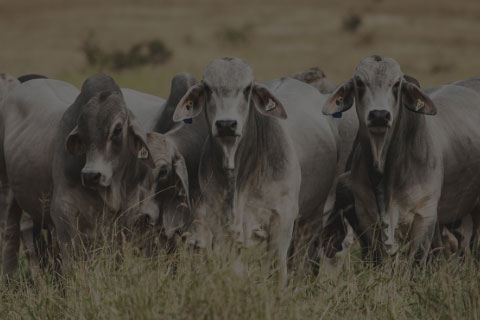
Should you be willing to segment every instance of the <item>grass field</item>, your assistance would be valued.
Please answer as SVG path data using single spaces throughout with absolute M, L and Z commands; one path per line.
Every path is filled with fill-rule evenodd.
M 87 76 L 100 70 L 87 66 L 81 46 L 91 32 L 104 50 L 124 49 L 138 42 L 155 38 L 161 39 L 173 52 L 172 58 L 164 64 L 110 72 L 120 85 L 163 96 L 168 96 L 170 78 L 178 72 L 187 71 L 198 77 L 213 58 L 237 55 L 252 64 L 258 80 L 264 80 L 289 75 L 315 65 L 322 67 L 329 78 L 338 83 L 349 79 L 357 62 L 367 55 L 380 54 L 395 58 L 406 73 L 415 77 L 426 87 L 480 75 L 480 4 L 479 0 L 397 1 L 382 0 L 306 1 L 220 1 L 168 0 L 78 1 L 54 0 L 41 1 L 0 0 L 0 71 L 13 74 L 38 73 L 80 85 Z M 61 283 L 52 281 L 49 275 L 37 277 L 34 287 L 25 279 L 8 287 L 0 283 L 0 319 L 260 319 L 480 319 L 480 266 L 471 257 L 442 259 L 424 269 L 405 270 L 405 266 L 388 263 L 378 268 L 364 268 L 355 251 L 339 275 L 334 276 L 321 270 L 319 277 L 306 273 L 291 273 L 288 288 L 278 291 L 272 271 L 265 267 L 262 259 L 251 258 L 245 274 L 234 273 L 231 263 L 222 258 L 203 259 L 181 249 L 174 257 L 162 253 L 152 258 L 143 258 L 127 248 L 120 252 L 98 254 L 96 259 L 75 263 L 72 271 Z

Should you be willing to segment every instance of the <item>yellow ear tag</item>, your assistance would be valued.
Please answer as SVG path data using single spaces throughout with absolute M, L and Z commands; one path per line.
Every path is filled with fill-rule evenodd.
M 149 155 L 149 153 L 145 146 L 142 146 L 142 147 L 138 153 L 138 159 L 147 159 Z
M 275 108 L 276 106 L 276 104 L 270 97 L 269 100 L 265 108 L 267 112 L 268 111 L 269 111 Z
M 343 97 L 338 97 L 335 102 L 337 106 L 338 106 L 343 103 Z
M 186 103 L 186 108 L 189 112 L 193 107 L 193 102 L 192 100 L 188 100 Z
M 425 104 L 425 102 L 423 100 L 419 99 L 417 99 L 416 106 L 415 105 L 415 110 L 418 111 L 423 108 L 424 108 Z

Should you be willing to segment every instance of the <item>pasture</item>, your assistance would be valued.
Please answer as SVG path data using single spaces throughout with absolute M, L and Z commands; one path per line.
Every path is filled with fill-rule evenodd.
M 0 67 L 0 71 L 16 75 L 36 73 L 80 85 L 88 75 L 101 71 L 113 76 L 119 85 L 164 97 L 168 95 L 171 77 L 184 70 L 199 78 L 206 65 L 216 57 L 239 56 L 250 63 L 259 81 L 290 75 L 312 66 L 320 66 L 330 80 L 340 83 L 349 79 L 356 64 L 365 56 L 376 54 L 393 57 L 400 63 L 404 72 L 418 78 L 423 88 L 480 75 L 480 4 L 475 0 L 450 1 L 440 0 L 391 2 L 387 0 L 348 1 L 192 1 L 114 0 L 70 2 L 58 0 L 28 1 L 2 0 L 0 4 Z M 163 251 L 151 258 L 143 257 L 130 247 L 117 248 L 106 246 L 95 253 L 95 259 L 76 262 L 60 284 L 47 274 L 36 275 L 34 286 L 29 280 L 27 259 L 22 258 L 21 275 L 9 285 L 0 284 L 0 319 L 274 319 L 480 319 L 480 268 L 478 261 L 469 256 L 440 258 L 425 268 L 408 269 L 402 261 L 387 261 L 377 268 L 365 268 L 360 258 L 359 250 L 356 245 L 338 273 L 333 274 L 321 267 L 318 277 L 309 272 L 290 270 L 288 287 L 278 290 L 274 272 L 262 263 L 262 251 L 245 253 L 247 266 L 243 273 L 235 273 L 232 259 L 219 256 L 206 258 L 182 248 L 172 256 Z M 84 47 L 89 38 L 106 51 L 123 50 L 143 41 L 160 39 L 171 52 L 171 57 L 164 63 L 114 71 L 87 65 Z

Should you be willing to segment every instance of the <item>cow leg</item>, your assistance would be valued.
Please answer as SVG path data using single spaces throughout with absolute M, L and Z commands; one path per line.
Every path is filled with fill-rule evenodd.
M 411 229 L 411 234 L 412 244 L 410 249 L 409 260 L 410 263 L 417 261 L 424 265 L 427 260 L 428 254 L 430 250 L 435 231 L 436 221 L 437 221 L 436 214 L 436 209 L 435 214 L 431 213 L 427 215 L 417 214 L 414 219 Z
M 9 198 L 8 205 L 5 229 L 4 237 L 3 260 L 3 274 L 6 280 L 10 279 L 18 269 L 18 262 L 20 239 L 20 227 L 22 212 L 21 208 L 18 205 L 11 192 L 10 191 L 8 198 Z
M 287 283 L 287 259 L 289 247 L 292 239 L 294 223 L 294 219 L 289 219 L 289 213 L 294 212 L 298 213 L 298 206 L 285 214 L 283 214 L 277 210 L 273 210 L 270 222 L 270 229 L 268 241 L 268 251 L 274 255 L 274 261 L 278 270 L 279 280 L 279 287 L 284 287 Z
M 29 214 L 23 212 L 21 219 L 20 227 L 21 233 L 22 242 L 29 262 L 31 271 L 34 278 L 40 268 L 40 258 L 39 254 L 36 249 L 35 242 L 37 241 L 38 235 L 35 231 L 34 223 Z
M 51 209 L 50 213 L 55 227 L 55 236 L 58 243 L 60 253 L 61 265 L 61 271 L 66 272 L 71 269 L 71 260 L 72 256 L 78 247 L 78 238 L 76 230 L 70 218 L 76 216 L 75 214 L 74 201 L 56 196 L 54 191 L 54 195 L 52 198 Z

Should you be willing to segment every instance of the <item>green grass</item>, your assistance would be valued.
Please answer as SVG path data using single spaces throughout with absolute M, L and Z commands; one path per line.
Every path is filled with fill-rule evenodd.
M 425 268 L 406 269 L 402 262 L 393 267 L 390 261 L 378 268 L 365 268 L 354 253 L 338 274 L 333 276 L 321 271 L 317 277 L 309 273 L 290 273 L 288 287 L 278 290 L 274 271 L 267 267 L 268 263 L 256 252 L 247 257 L 249 261 L 241 274 L 234 271 L 233 263 L 223 257 L 207 257 L 181 249 L 175 255 L 167 255 L 161 251 L 156 257 L 147 258 L 137 254 L 130 247 L 114 253 L 101 253 L 94 258 L 75 262 L 70 273 L 61 281 L 53 281 L 48 273 L 37 277 L 34 285 L 25 279 L 1 287 L 0 319 L 233 319 L 476 319 L 480 318 L 480 283 L 478 262 L 468 257 L 463 260 L 456 258 L 445 260 L 440 259 Z

